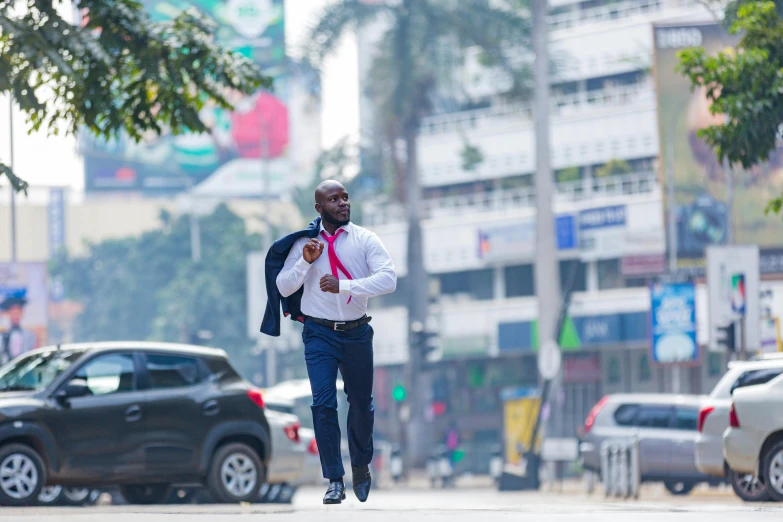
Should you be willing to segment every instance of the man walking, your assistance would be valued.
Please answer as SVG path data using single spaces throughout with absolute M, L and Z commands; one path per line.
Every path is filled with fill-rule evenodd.
M 391 257 L 375 234 L 350 222 L 350 200 L 346 189 L 337 181 L 324 181 L 315 191 L 315 209 L 321 215 L 308 228 L 277 241 L 267 254 L 266 267 L 267 290 L 269 299 L 261 331 L 271 335 L 279 335 L 280 303 L 285 314 L 304 323 L 303 337 L 307 368 L 313 396 L 312 410 L 315 433 L 324 477 L 331 480 L 323 504 L 338 504 L 345 499 L 344 473 L 340 448 L 341 437 L 337 413 L 336 383 L 338 368 L 342 376 L 349 404 L 347 423 L 354 491 L 359 501 L 366 502 L 371 486 L 370 465 L 373 453 L 374 408 L 372 402 L 373 372 L 373 330 L 366 312 L 368 298 L 393 292 L 396 287 L 396 274 Z

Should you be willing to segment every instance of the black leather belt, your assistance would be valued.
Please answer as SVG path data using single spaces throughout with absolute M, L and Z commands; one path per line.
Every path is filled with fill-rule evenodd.
M 334 331 L 348 331 L 369 323 L 372 318 L 366 315 L 357 320 L 344 322 L 342 321 L 334 321 L 317 318 L 309 316 L 306 316 L 306 321 L 310 321 L 316 324 L 328 327 Z

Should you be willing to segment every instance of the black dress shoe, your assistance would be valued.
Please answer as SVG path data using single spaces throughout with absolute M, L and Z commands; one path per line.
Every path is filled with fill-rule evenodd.
M 331 482 L 323 499 L 323 504 L 341 504 L 342 500 L 345 500 L 346 496 L 345 491 L 345 486 L 343 482 Z
M 356 496 L 361 502 L 365 502 L 369 495 L 371 487 L 371 476 L 369 467 L 352 467 L 353 477 L 353 489 Z

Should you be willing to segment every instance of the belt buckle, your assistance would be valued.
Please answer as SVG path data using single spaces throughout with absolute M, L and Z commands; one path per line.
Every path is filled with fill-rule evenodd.
M 343 331 L 338 329 L 338 325 L 344 325 L 347 323 L 345 322 L 339 322 L 335 321 L 333 326 L 333 330 L 336 331 Z

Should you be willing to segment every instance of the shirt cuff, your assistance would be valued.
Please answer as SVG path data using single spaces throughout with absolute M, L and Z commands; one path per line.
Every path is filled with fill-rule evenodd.
M 342 279 L 340 280 L 339 281 L 339 292 L 343 294 L 350 294 L 352 289 L 351 285 L 352 281 L 347 279 Z
M 307 262 L 304 258 L 305 257 L 300 257 L 297 262 L 295 266 L 298 269 L 302 269 L 306 272 L 312 265 L 313 264 Z

